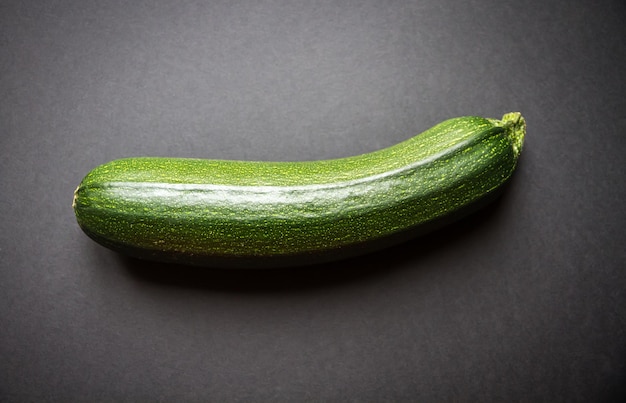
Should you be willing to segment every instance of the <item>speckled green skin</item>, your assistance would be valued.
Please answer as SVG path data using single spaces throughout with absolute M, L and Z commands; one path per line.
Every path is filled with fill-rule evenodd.
M 363 155 L 331 160 L 299 162 L 268 162 L 157 158 L 133 158 L 116 160 L 97 167 L 86 176 L 75 192 L 73 207 L 80 227 L 94 240 L 114 250 L 147 259 L 213 266 L 247 267 L 309 264 L 364 253 L 386 245 L 400 234 L 410 233 L 477 202 L 493 193 L 504 184 L 514 171 L 525 135 L 525 122 L 519 113 L 509 113 L 500 120 L 472 117 L 450 119 L 410 139 L 391 147 Z

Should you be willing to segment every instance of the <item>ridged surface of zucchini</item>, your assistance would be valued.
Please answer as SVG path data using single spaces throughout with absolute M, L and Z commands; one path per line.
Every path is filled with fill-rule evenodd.
M 85 233 L 99 243 L 114 250 L 141 258 L 190 264 L 231 267 L 296 265 L 321 262 L 368 252 L 405 238 L 402 234 L 412 234 L 490 197 L 509 179 L 515 169 L 525 136 L 525 122 L 521 115 L 517 112 L 507 114 L 500 120 L 477 117 L 463 117 L 447 120 L 412 138 L 385 149 L 362 155 L 330 160 L 295 162 L 268 162 L 142 157 L 116 160 L 97 167 L 85 177 L 75 192 L 73 205 L 78 223 Z

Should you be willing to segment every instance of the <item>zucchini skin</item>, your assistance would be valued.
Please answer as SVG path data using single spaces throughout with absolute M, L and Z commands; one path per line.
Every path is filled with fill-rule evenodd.
M 519 113 L 513 111 L 500 120 L 469 116 L 447 120 L 406 141 L 372 153 L 332 160 L 293 162 L 272 162 L 143 157 L 115 160 L 95 168 L 83 180 L 75 191 L 73 205 L 78 224 L 87 235 L 105 247 L 136 257 L 152 260 L 215 267 L 272 267 L 314 264 L 370 252 L 428 231 L 438 225 L 462 216 L 480 204 L 493 198 L 514 172 L 521 151 L 526 129 L 525 120 Z

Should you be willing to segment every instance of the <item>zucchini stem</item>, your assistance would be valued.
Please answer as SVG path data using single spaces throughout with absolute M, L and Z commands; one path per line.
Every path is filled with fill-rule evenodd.
M 507 134 L 512 142 L 513 149 L 517 157 L 521 152 L 526 132 L 526 125 L 525 120 L 522 115 L 518 112 L 511 112 L 504 115 L 501 121 L 505 129 Z

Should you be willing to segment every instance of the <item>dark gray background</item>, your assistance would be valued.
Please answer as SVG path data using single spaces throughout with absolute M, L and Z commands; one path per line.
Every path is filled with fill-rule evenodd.
M 624 397 L 626 350 L 625 197 L 626 91 L 626 8 L 623 1 L 278 1 L 1 1 L 0 5 L 0 277 L 0 401 L 178 400 L 183 401 L 510 401 L 604 401 Z M 502 198 L 487 209 L 444 230 L 370 256 L 308 269 L 255 271 L 213 271 L 138 262 L 118 256 L 90 241 L 76 225 L 71 207 L 72 192 L 90 168 L 116 158 L 142 155 L 265 160 L 310 160 L 354 155 L 392 145 L 448 118 L 463 115 L 499 116 L 514 109 L 522 112 L 528 121 L 528 137 L 516 176 Z

